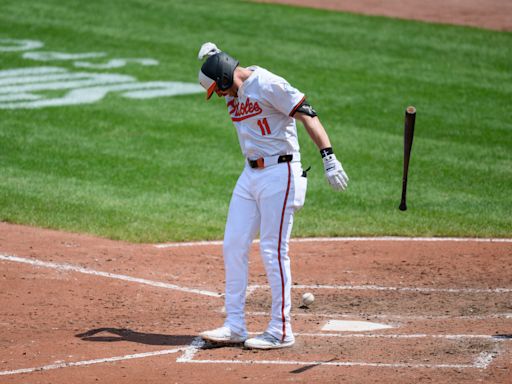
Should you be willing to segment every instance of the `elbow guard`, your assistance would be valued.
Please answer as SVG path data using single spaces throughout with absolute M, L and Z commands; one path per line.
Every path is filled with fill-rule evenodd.
M 307 115 L 311 117 L 316 117 L 317 115 L 316 111 L 313 108 L 305 99 L 294 112 L 299 112 Z

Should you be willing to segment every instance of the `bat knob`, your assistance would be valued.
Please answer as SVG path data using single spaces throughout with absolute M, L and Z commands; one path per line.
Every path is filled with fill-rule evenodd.
M 405 211 L 407 208 L 406 204 L 404 203 L 406 202 L 402 202 L 399 207 L 399 208 L 401 211 Z

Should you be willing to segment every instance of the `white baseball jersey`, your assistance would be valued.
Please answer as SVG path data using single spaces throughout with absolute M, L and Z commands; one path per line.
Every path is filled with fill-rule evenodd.
M 238 97 L 225 96 L 228 111 L 236 128 L 242 152 L 245 157 L 253 160 L 262 157 L 295 153 L 299 152 L 299 146 L 296 128 L 295 119 L 291 117 L 306 96 L 291 85 L 284 79 L 256 65 L 246 68 L 254 72 L 242 84 L 238 90 Z

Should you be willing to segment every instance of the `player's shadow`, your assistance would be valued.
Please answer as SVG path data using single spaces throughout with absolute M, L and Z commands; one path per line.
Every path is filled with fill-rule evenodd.
M 97 328 L 75 335 L 77 337 L 85 341 L 98 342 L 111 342 L 128 341 L 142 344 L 153 345 L 170 345 L 175 346 L 186 345 L 190 345 L 197 336 L 185 335 L 168 335 L 137 332 L 129 329 L 119 328 L 106 328 Z M 97 335 L 101 333 L 104 335 Z

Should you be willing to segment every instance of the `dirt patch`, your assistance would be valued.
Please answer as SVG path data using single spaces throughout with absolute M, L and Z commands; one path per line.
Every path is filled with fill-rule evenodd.
M 260 2 L 278 3 L 341 11 L 371 15 L 375 15 L 440 23 L 470 26 L 503 31 L 512 31 L 512 2 L 507 0 L 433 0 L 429 1 L 419 0 L 388 0 L 384 1 L 374 0 L 256 0 Z
M 512 286 L 510 282 L 512 243 L 488 242 L 347 241 L 293 242 L 290 247 L 294 280 L 292 318 L 297 342 L 293 348 L 263 352 L 249 350 L 236 346 L 192 350 L 191 346 L 199 332 L 221 325 L 224 317 L 222 296 L 224 277 L 221 245 L 204 244 L 159 249 L 150 244 L 137 245 L 75 234 L 0 223 L 0 378 L 1 383 L 36 382 L 40 383 L 97 382 L 142 383 L 193 382 L 230 383 L 251 382 L 394 383 L 428 382 L 443 383 L 509 383 L 512 373 Z M 258 254 L 258 246 L 254 245 L 251 254 L 250 280 L 251 290 L 246 307 L 249 332 L 260 332 L 266 327 L 270 305 L 264 270 Z M 392 328 L 371 332 L 323 331 L 329 320 L 370 321 L 387 325 Z M 313 292 L 317 300 L 308 308 L 300 307 L 300 296 L 307 291 Z

